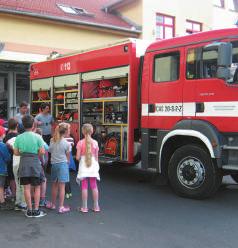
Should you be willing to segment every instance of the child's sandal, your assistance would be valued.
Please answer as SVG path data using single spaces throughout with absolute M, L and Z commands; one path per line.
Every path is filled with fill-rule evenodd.
M 100 210 L 101 212 L 100 207 L 95 208 L 91 209 L 95 212 L 100 212 Z
M 88 213 L 88 208 L 86 208 L 80 207 L 82 208 L 78 208 L 78 212 L 79 211 L 83 213 Z
M 48 209 L 54 210 L 55 208 L 56 210 L 56 206 L 51 202 L 49 201 L 47 202 L 45 207 Z
M 59 208 L 58 213 L 63 214 L 69 212 L 70 212 L 70 207 L 68 206 L 63 206 Z

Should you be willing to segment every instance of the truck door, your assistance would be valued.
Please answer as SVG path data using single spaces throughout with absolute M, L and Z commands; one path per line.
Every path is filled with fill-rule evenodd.
M 149 91 L 148 98 L 148 128 L 151 129 L 164 129 L 162 130 L 170 129 L 174 126 L 176 122 L 182 118 L 182 92 L 184 76 L 181 72 L 184 68 L 183 63 L 183 49 L 161 51 L 157 51 L 150 54 L 150 62 L 151 60 L 150 69 L 150 76 L 148 90 Z
M 207 49 L 209 44 L 205 44 L 199 47 L 187 49 L 186 54 L 187 67 L 186 68 L 186 82 L 184 90 L 184 99 L 191 111 L 187 111 L 187 117 L 191 117 L 197 119 L 207 121 L 216 126 L 218 130 L 223 131 L 231 130 L 235 126 L 230 124 L 236 122 L 237 122 L 236 106 L 238 91 L 236 84 L 230 83 L 226 80 L 217 78 L 218 49 L 215 47 L 211 49 Z M 236 63 L 238 42 L 232 42 L 233 48 L 233 63 Z M 191 62 L 193 58 L 193 64 Z M 183 107 L 186 108 L 186 104 Z
M 197 62 L 198 57 L 197 59 L 198 54 L 196 52 L 197 47 L 190 47 L 185 49 L 186 68 L 184 85 L 183 90 L 183 115 L 184 119 L 190 119 L 195 118 L 196 109 L 195 111 L 196 104 L 195 102 L 196 94 L 197 80 L 196 73 L 198 65 Z

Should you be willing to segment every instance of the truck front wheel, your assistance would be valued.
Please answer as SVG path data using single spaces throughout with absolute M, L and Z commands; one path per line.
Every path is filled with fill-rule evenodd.
M 206 150 L 199 146 L 194 144 L 190 145 L 185 145 L 177 149 L 172 156 L 169 163 L 168 174 L 170 183 L 173 189 L 178 195 L 189 198 L 200 199 L 209 197 L 215 193 L 219 187 L 221 183 L 222 177 L 218 170 L 217 166 L 213 163 L 209 155 Z

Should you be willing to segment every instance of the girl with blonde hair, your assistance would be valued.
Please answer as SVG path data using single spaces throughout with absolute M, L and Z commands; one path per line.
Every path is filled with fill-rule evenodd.
M 101 211 L 98 203 L 99 193 L 98 194 L 97 180 L 100 180 L 99 172 L 98 153 L 99 149 L 98 144 L 96 140 L 92 139 L 93 127 L 91 124 L 84 124 L 82 128 L 82 132 L 84 136 L 84 139 L 80 140 L 77 145 L 77 150 L 76 159 L 80 161 L 79 164 L 78 174 L 76 179 L 79 184 L 81 184 L 82 196 L 82 205 L 79 210 L 84 213 L 88 212 L 87 199 L 88 201 L 88 179 L 89 181 L 92 192 L 94 205 L 93 207 L 93 211 L 97 212 Z
M 50 209 L 56 209 L 56 200 L 59 191 L 59 206 L 58 213 L 65 213 L 70 211 L 70 207 L 64 206 L 65 190 L 65 183 L 69 182 L 69 170 L 68 166 L 70 155 L 70 145 L 65 138 L 70 131 L 70 125 L 66 123 L 60 123 L 55 129 L 54 135 L 50 142 L 49 151 L 51 154 L 51 162 L 52 166 L 51 171 L 51 178 L 53 182 L 52 185 L 52 201 L 47 203 L 46 207 Z

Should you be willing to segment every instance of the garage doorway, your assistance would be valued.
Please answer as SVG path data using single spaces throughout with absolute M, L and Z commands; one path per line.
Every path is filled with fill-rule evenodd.
M 6 62 L 0 62 L 0 117 L 6 120 L 16 115 L 19 108 L 19 104 L 23 101 L 29 102 L 30 88 L 29 68 L 29 64 L 10 63 Z
M 8 117 L 8 110 L 7 112 L 8 104 L 8 73 L 0 73 L 0 118 L 3 119 L 7 119 Z

